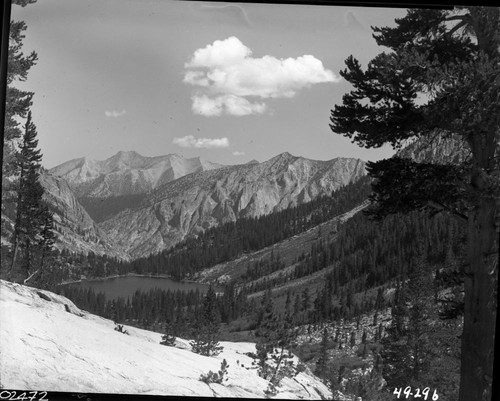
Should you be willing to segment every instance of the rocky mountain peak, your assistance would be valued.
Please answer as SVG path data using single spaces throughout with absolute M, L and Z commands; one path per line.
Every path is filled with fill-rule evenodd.
M 274 157 L 269 160 L 269 162 L 273 162 L 280 161 L 288 162 L 292 160 L 297 159 L 297 157 L 293 155 L 288 152 L 283 152 Z
M 143 156 L 135 151 L 120 151 L 109 158 L 101 161 L 96 161 L 85 158 L 75 159 L 64 163 L 51 169 L 50 173 L 57 177 L 64 178 L 79 197 L 106 198 L 127 195 L 144 194 L 170 181 L 194 172 L 203 171 L 220 168 L 222 165 L 197 158 L 186 159 L 176 154 L 170 154 L 162 156 L 149 157 Z
M 335 190 L 357 180 L 365 174 L 365 164 L 362 160 L 345 158 L 326 161 L 312 160 L 295 156 L 285 152 L 262 163 L 227 166 L 222 168 L 196 172 L 165 183 L 149 194 L 139 209 L 124 211 L 99 224 L 102 229 L 130 253 L 132 258 L 144 256 L 160 251 L 176 244 L 188 235 L 194 235 L 210 227 L 242 218 L 252 218 L 278 211 L 310 201 L 320 196 L 328 196 Z

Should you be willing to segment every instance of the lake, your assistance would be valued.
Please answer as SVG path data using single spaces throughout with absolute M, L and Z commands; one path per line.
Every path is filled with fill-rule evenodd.
M 200 292 L 205 293 L 209 285 L 190 282 L 181 282 L 172 280 L 168 278 L 141 276 L 126 276 L 122 277 L 109 278 L 102 280 L 83 280 L 79 282 L 65 284 L 68 286 L 73 286 L 87 288 L 92 288 L 96 294 L 100 292 L 105 293 L 107 301 L 121 297 L 126 299 L 134 294 L 138 290 L 145 292 L 155 288 L 174 291 L 178 290 L 187 291 L 198 289 Z

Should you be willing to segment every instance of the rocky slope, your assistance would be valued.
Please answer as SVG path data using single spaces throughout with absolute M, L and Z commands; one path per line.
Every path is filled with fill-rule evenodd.
M 167 248 L 175 244 L 187 236 L 216 225 L 245 217 L 256 217 L 309 201 L 321 195 L 328 195 L 334 190 L 356 180 L 365 174 L 365 163 L 357 159 L 339 158 L 328 161 L 315 161 L 284 153 L 262 163 L 223 167 L 218 169 L 190 174 L 165 184 L 152 192 L 143 206 L 135 210 L 127 210 L 99 224 L 101 228 L 134 258 L 144 256 Z
M 437 134 L 430 140 L 426 137 L 418 139 L 404 147 L 404 148 L 397 152 L 397 156 L 412 159 L 418 162 L 430 162 L 440 164 L 458 164 L 470 158 L 471 151 L 467 144 L 461 140 L 460 136 L 456 135 L 441 135 Z
M 120 151 L 115 155 L 103 161 L 99 161 L 82 158 L 71 160 L 49 170 L 52 175 L 63 178 L 67 181 L 78 197 L 83 196 L 105 198 L 112 196 L 128 195 L 145 193 L 166 183 L 190 173 L 215 169 L 222 166 L 199 158 L 186 159 L 175 154 L 153 157 L 145 157 L 133 151 L 124 152 Z
M 56 246 L 59 249 L 64 249 L 74 252 L 87 254 L 90 252 L 100 255 L 106 255 L 116 257 L 122 259 L 128 259 L 128 255 L 120 249 L 117 245 L 92 219 L 78 201 L 75 195 L 65 180 L 45 172 L 40 175 L 40 181 L 45 190 L 44 197 L 53 213 L 57 239 Z
M 131 394 L 249 398 L 264 398 L 269 382 L 258 376 L 252 365 L 253 358 L 245 354 L 255 351 L 255 344 L 222 342 L 223 352 L 216 357 L 207 357 L 192 353 L 188 341 L 178 339 L 175 347 L 160 346 L 161 334 L 128 327 L 129 336 L 115 331 L 113 322 L 88 313 L 77 308 L 70 300 L 52 293 L 0 280 L 0 350 L 0 387 L 10 389 L 90 393 Z M 331 399 L 331 392 L 307 369 L 291 378 L 283 378 L 275 398 L 296 399 Z M 224 358 L 229 364 L 226 382 L 207 384 L 199 380 L 201 375 L 211 370 L 217 373 Z
M 94 221 L 85 210 L 68 184 L 64 179 L 56 177 L 45 170 L 40 173 L 40 182 L 44 190 L 44 198 L 54 216 L 54 229 L 56 237 L 55 248 L 72 252 L 87 254 L 91 252 L 98 255 L 106 255 L 122 259 L 129 259 L 128 254 L 120 249 L 117 245 Z M 15 201 L 2 207 L 2 216 L 1 239 L 2 245 L 11 246 L 10 240 L 14 229 L 15 211 Z

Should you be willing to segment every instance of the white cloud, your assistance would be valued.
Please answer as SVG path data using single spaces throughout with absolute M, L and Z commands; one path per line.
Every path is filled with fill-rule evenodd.
M 239 151 L 234 151 L 232 154 L 235 156 L 244 156 L 245 154 L 245 152 Z
M 252 114 L 262 114 L 266 109 L 266 105 L 262 103 L 252 102 L 243 97 L 231 95 L 218 96 L 214 98 L 209 97 L 206 95 L 195 95 L 192 99 L 193 102 L 192 109 L 194 113 L 206 116 L 221 116 L 224 112 L 231 115 L 240 116 Z
M 191 135 L 181 137 L 177 137 L 173 139 L 173 143 L 181 147 L 207 148 L 225 148 L 229 147 L 229 141 L 227 137 L 210 139 L 211 138 L 196 138 Z
M 341 79 L 330 70 L 325 69 L 321 61 L 311 55 L 305 55 L 295 58 L 278 59 L 269 55 L 258 58 L 252 57 L 252 51 L 237 38 L 233 36 L 224 40 L 217 40 L 203 48 L 196 50 L 189 62 L 185 64 L 186 70 L 183 82 L 197 87 L 199 91 L 193 98 L 193 112 L 205 115 L 220 115 L 224 113 L 232 115 L 241 115 L 263 113 L 267 105 L 247 99 L 247 97 L 263 99 L 278 98 L 291 98 L 303 89 L 319 83 L 337 82 Z
M 209 67 L 228 66 L 237 64 L 252 54 L 251 50 L 247 47 L 236 37 L 232 36 L 224 40 L 216 40 L 212 44 L 200 49 L 196 50 L 190 62 L 186 63 L 186 68 Z
M 111 110 L 113 111 L 105 111 L 105 113 L 106 117 L 110 117 L 117 118 L 122 116 L 126 114 L 126 111 L 124 110 L 119 111 L 115 110 Z

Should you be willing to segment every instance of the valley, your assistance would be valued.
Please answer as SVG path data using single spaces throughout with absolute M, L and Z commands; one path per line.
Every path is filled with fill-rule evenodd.
M 421 213 L 395 216 L 377 224 L 363 214 L 368 209 L 371 180 L 364 173 L 364 162 L 352 159 L 336 159 L 329 161 L 313 161 L 283 153 L 265 162 L 230 166 L 207 165 L 213 168 L 189 172 L 186 168 L 175 171 L 187 173 L 141 192 L 129 177 L 142 177 L 152 165 L 158 177 L 166 177 L 151 160 L 157 160 L 165 168 L 168 157 L 146 158 L 132 152 L 119 152 L 114 158 L 95 164 L 79 161 L 68 162 L 42 175 L 45 197 L 54 212 L 57 251 L 51 256 L 39 284 L 72 300 L 78 308 L 114 321 L 116 330 L 148 330 L 166 338 L 197 339 L 197 323 L 208 298 L 207 288 L 214 289 L 219 341 L 260 343 L 263 338 L 262 330 L 285 330 L 279 324 L 287 325 L 291 340 L 287 345 L 309 370 L 324 380 L 338 399 L 352 400 L 354 395 L 383 394 L 387 389 L 380 365 L 381 352 L 388 347 L 397 295 L 401 285 L 414 275 L 422 251 L 418 244 L 424 242 L 425 263 L 435 269 L 432 275 L 444 277 L 427 288 L 443 294 L 458 285 L 446 281 L 459 257 L 461 227 L 445 216 L 428 221 Z M 452 329 L 441 325 L 437 317 L 431 321 L 439 326 L 438 334 L 446 337 L 460 326 L 460 317 L 454 317 Z M 104 174 L 104 166 L 114 166 L 115 170 Z M 61 287 L 56 284 L 69 281 L 79 282 Z M 437 303 L 439 310 L 445 313 L 447 305 Z M 323 367 L 321 358 L 331 361 Z M 439 395 L 444 399 L 453 392 Z

